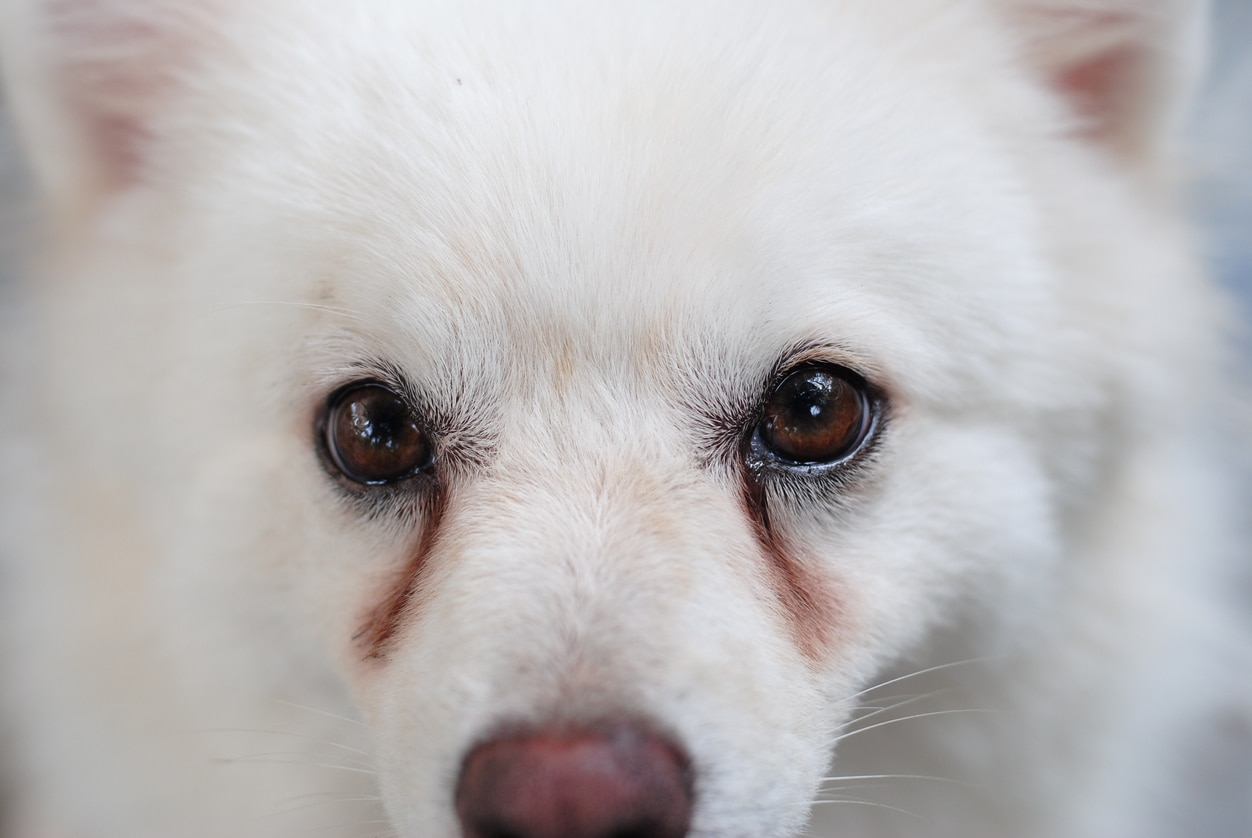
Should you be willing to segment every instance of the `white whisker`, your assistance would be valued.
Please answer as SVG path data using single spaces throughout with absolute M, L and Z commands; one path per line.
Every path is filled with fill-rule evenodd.
M 298 752 L 276 752 L 228 758 L 214 758 L 209 761 L 218 764 L 265 764 L 306 766 L 359 774 L 369 776 L 377 776 L 377 771 L 370 769 L 340 764 L 320 762 L 307 759 L 280 759 L 276 757 L 296 757 L 309 755 Z
M 335 748 L 351 754 L 358 755 L 372 761 L 374 755 L 369 752 L 334 741 L 320 738 L 300 733 L 261 729 L 237 728 L 215 728 L 191 732 L 200 734 L 219 733 L 242 733 L 286 737 L 300 739 L 317 744 Z
M 960 714 L 990 713 L 990 710 L 971 708 L 956 709 L 933 711 L 889 719 L 861 728 L 848 731 L 837 736 L 835 741 L 840 742 L 853 736 L 865 733 L 878 728 L 909 721 L 941 716 Z
M 857 708 L 869 710 L 848 720 L 842 727 L 846 730 L 848 726 L 857 724 L 886 713 L 892 712 L 919 702 L 942 695 L 952 691 L 946 688 L 922 694 L 902 697 L 893 703 L 880 706 Z
M 997 658 L 990 656 L 984 656 L 941 664 L 914 671 L 868 687 L 854 694 L 852 698 L 860 698 L 881 689 L 910 679 L 958 667 L 991 662 Z
M 277 704 L 344 722 L 359 727 L 367 727 L 364 723 L 358 719 L 352 718 L 314 707 L 282 699 L 273 698 L 271 701 Z
M 333 804 L 340 805 L 357 803 L 368 804 L 375 806 L 381 804 L 381 798 L 376 796 L 352 796 L 348 793 L 338 794 L 330 793 L 325 799 L 307 802 L 275 811 L 257 818 L 258 821 L 282 817 L 300 812 L 306 811 Z
M 855 798 L 837 798 L 819 798 L 814 801 L 814 805 L 857 805 L 871 807 L 896 812 L 920 821 L 925 819 L 913 812 L 903 808 L 883 803 Z
M 960 781 L 938 776 L 910 774 L 864 774 L 862 775 L 855 775 L 833 776 L 824 778 L 823 783 L 841 783 L 846 780 L 923 780 L 960 785 L 968 785 Z M 840 788 L 850 788 L 850 786 L 840 786 Z
M 291 803 L 307 800 L 314 798 L 324 798 L 341 797 L 347 795 L 354 795 L 351 799 L 356 800 L 372 800 L 377 802 L 381 802 L 382 798 L 376 795 L 366 796 L 355 795 L 355 793 L 342 791 L 322 791 L 320 792 L 312 792 L 295 795 L 285 798 L 280 802 Z

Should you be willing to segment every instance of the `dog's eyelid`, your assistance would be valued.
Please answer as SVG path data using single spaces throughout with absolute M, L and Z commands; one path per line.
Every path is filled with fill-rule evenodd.
M 873 408 L 874 415 L 873 436 L 880 434 L 890 411 L 893 388 L 881 365 L 869 360 L 865 354 L 856 352 L 838 343 L 814 340 L 797 342 L 788 346 L 776 356 L 775 362 L 755 379 L 743 379 L 733 388 L 728 388 L 717 397 L 690 399 L 685 406 L 698 420 L 702 428 L 703 461 L 707 463 L 729 462 L 741 457 L 744 440 L 753 435 L 766 405 L 775 389 L 792 374 L 807 367 L 827 367 L 844 371 L 865 393 Z
M 836 343 L 818 342 L 805 342 L 791 347 L 781 354 L 767 377 L 762 391 L 768 390 L 797 370 L 809 366 L 827 366 L 838 367 L 851 373 L 877 392 L 884 393 L 891 388 L 884 386 L 886 376 L 880 365 L 868 360 L 864 354 L 855 352 Z
M 444 478 L 486 466 L 499 443 L 494 418 L 497 414 L 497 406 L 489 394 L 460 382 L 455 386 L 425 388 L 393 362 L 371 357 L 365 357 L 340 366 L 320 379 L 313 389 L 312 424 L 315 434 L 325 436 L 324 416 L 328 405 L 337 395 L 355 387 L 373 384 L 391 390 L 404 400 L 422 431 L 427 437 Z
M 358 383 L 373 382 L 389 388 L 404 398 L 415 411 L 425 413 L 423 400 L 409 378 L 393 363 L 380 360 L 363 360 L 350 365 L 347 371 L 350 375 L 345 375 L 340 385 L 341 388 Z
M 416 416 L 422 420 L 423 428 L 436 439 L 447 435 L 447 429 L 457 424 L 447 418 L 454 412 L 433 399 L 394 363 L 384 360 L 367 358 L 350 363 L 325 378 L 319 389 L 321 402 L 337 393 L 356 385 L 376 384 L 391 390 L 404 399 Z

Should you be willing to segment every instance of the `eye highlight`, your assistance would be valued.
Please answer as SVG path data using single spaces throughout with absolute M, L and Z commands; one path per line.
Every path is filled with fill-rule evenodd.
M 830 365 L 811 365 L 792 371 L 776 385 L 765 404 L 754 433 L 756 445 L 783 464 L 808 465 L 828 465 L 846 460 L 858 451 L 869 436 L 874 423 L 874 406 L 861 379 L 850 371 Z
M 348 479 L 360 484 L 377 485 L 398 482 L 426 468 L 433 460 L 433 449 L 407 401 L 387 386 L 373 381 L 346 387 L 332 396 L 328 403 L 325 421 L 325 446 L 331 462 Z

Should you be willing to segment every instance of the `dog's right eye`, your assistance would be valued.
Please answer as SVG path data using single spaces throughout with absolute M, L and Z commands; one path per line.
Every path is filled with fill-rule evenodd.
M 397 482 L 418 472 L 432 463 L 433 449 L 407 401 L 390 388 L 378 383 L 366 383 L 349 386 L 337 393 L 329 400 L 325 423 L 325 447 L 335 467 L 348 479 L 361 484 L 376 485 Z
M 822 466 L 836 464 L 849 459 L 859 450 L 872 433 L 875 415 L 874 403 L 857 375 L 841 368 L 827 365 L 813 365 L 801 368 L 791 373 L 776 386 L 765 405 L 753 442 L 759 451 L 766 452 L 777 461 L 792 465 Z

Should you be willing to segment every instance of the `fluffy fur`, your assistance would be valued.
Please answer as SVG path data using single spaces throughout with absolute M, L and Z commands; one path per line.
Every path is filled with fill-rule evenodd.
M 465 752 L 502 725 L 573 726 L 640 718 L 690 754 L 694 780 L 693 837 L 984 836 L 1109 838 L 1161 836 L 1209 804 L 1188 779 L 1189 747 L 1246 694 L 1246 660 L 1220 574 L 1237 556 L 1219 301 L 1198 268 L 1174 196 L 1172 134 L 1199 65 L 1198 8 L 1167 0 L 755 0 L 526 3 L 376 0 L 7 0 L 2 29 L 7 91 L 28 150 L 47 222 L 28 313 L 7 385 L 5 692 L 13 744 L 15 838 L 158 838 L 232 835 L 458 837 L 453 795 Z M 852 368 L 884 395 L 873 451 L 833 475 L 743 473 L 743 444 L 772 376 L 804 355 Z M 362 491 L 330 473 L 318 421 L 331 393 L 359 379 L 384 379 L 410 395 L 437 433 L 433 485 Z

